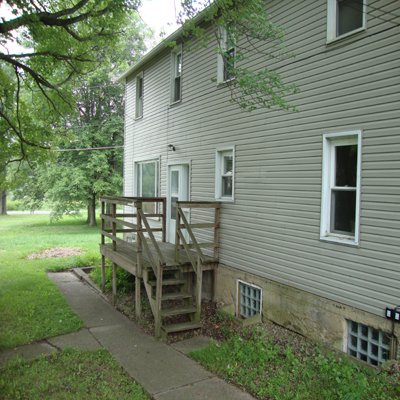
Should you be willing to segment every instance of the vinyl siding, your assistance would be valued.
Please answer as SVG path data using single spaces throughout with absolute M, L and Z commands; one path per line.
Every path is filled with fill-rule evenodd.
M 248 113 L 229 103 L 230 93 L 225 86 L 218 87 L 210 80 L 217 76 L 217 57 L 212 48 L 183 53 L 181 103 L 170 106 L 170 50 L 166 49 L 143 66 L 144 84 L 143 118 L 135 122 L 135 75 L 127 78 L 124 195 L 133 195 L 133 166 L 135 160 L 160 157 L 161 181 L 161 195 L 165 197 L 167 165 L 172 162 L 191 161 L 190 192 L 191 200 L 214 200 L 215 182 L 215 147 L 235 145 L 235 202 L 221 204 L 220 261 L 225 264 L 383 317 L 385 307 L 400 304 L 400 269 L 399 264 L 400 242 L 400 34 L 400 18 L 371 8 L 367 19 L 367 31 L 326 45 L 326 1 L 267 1 L 267 6 L 272 20 L 288 29 L 286 45 L 297 57 L 272 64 L 259 57 L 249 62 L 249 66 L 276 68 L 286 84 L 295 83 L 302 92 L 287 97 L 288 104 L 294 104 L 300 113 L 259 110 Z M 360 216 L 360 245 L 356 247 L 320 241 L 322 163 L 322 134 L 362 129 L 361 203 Z M 400 15 L 399 1 L 368 1 L 370 6 Z M 192 210 L 191 221 L 211 220 L 211 213 L 205 216 L 198 210 Z M 176 152 L 166 151 L 169 144 L 176 146 Z M 207 239 L 207 232 L 200 232 L 202 239 Z

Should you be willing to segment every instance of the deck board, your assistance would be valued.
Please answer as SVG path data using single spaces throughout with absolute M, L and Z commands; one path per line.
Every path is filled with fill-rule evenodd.
M 100 244 L 100 253 L 107 258 L 132 274 L 136 276 L 137 264 L 137 242 L 131 243 L 118 243 L 115 250 L 112 249 L 112 243 Z M 163 255 L 165 261 L 167 265 L 176 265 L 175 258 L 175 245 L 161 241 L 157 243 Z M 192 272 L 193 269 L 189 259 L 185 251 L 180 251 L 180 264 L 182 272 Z M 152 268 L 149 260 L 147 252 L 143 249 L 142 254 L 142 267 L 148 269 Z M 217 263 L 211 262 L 203 265 L 203 270 L 213 270 L 217 268 Z M 152 256 L 157 263 L 158 257 L 155 248 L 148 242 Z M 205 259 L 211 259 L 207 255 Z

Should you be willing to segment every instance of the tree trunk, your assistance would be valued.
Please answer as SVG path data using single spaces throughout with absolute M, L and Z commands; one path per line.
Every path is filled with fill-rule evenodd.
M 96 203 L 96 196 L 97 195 L 93 194 L 88 206 L 88 225 L 91 226 L 97 226 L 96 215 L 96 209 L 95 211 Z
M 7 210 L 6 203 L 7 199 L 6 190 L 1 190 L 0 188 L 0 213 L 1 215 L 5 215 L 7 214 Z

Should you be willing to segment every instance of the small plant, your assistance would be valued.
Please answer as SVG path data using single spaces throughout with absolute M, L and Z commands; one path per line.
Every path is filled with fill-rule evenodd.
M 124 294 L 128 294 L 133 292 L 135 287 L 135 277 L 131 274 L 123 269 L 117 265 L 117 284 L 118 292 Z M 112 267 L 108 265 L 105 269 L 105 291 L 112 291 Z M 101 268 L 96 268 L 91 271 L 91 275 L 96 285 L 101 286 Z
M 68 267 L 71 268 L 78 268 L 90 266 L 96 266 L 100 264 L 101 257 L 100 253 L 91 252 L 87 252 L 87 253 L 75 256 L 73 256 L 69 257 L 68 262 Z

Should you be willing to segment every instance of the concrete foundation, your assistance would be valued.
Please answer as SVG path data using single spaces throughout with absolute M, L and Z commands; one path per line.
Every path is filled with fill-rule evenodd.
M 392 321 L 322 297 L 248 273 L 220 264 L 218 268 L 217 289 L 217 301 L 222 305 L 237 304 L 237 280 L 258 286 L 262 289 L 262 315 L 264 320 L 266 319 L 299 333 L 310 339 L 323 343 L 335 349 L 347 352 L 347 335 L 348 319 L 375 328 L 392 335 Z M 391 354 L 392 358 L 400 359 L 400 346 L 394 346 L 398 348 Z M 395 323 L 394 335 L 397 339 L 400 335 L 400 323 Z

